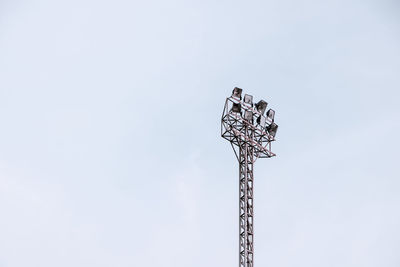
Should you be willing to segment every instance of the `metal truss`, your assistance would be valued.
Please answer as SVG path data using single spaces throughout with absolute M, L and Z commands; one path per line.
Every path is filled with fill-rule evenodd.
M 253 193 L 254 185 L 254 164 L 257 158 L 269 158 L 275 156 L 271 151 L 271 142 L 275 141 L 274 137 L 268 131 L 268 125 L 272 124 L 273 120 L 265 119 L 265 125 L 261 125 L 256 122 L 258 117 L 263 116 L 262 112 L 260 112 L 250 104 L 243 103 L 240 98 L 232 96 L 226 99 L 221 122 L 221 136 L 230 142 L 239 163 L 239 267 L 254 267 L 254 197 Z M 239 103 L 244 112 L 251 112 L 252 117 L 244 118 L 242 110 L 239 112 L 232 112 L 232 106 Z

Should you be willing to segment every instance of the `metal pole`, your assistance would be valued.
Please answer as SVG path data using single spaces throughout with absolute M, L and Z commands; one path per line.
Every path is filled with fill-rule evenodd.
M 254 161 L 253 159 L 254 155 L 254 151 L 253 147 L 249 146 L 247 148 L 248 152 L 247 153 L 246 172 L 247 176 L 246 180 L 247 180 L 246 186 L 247 196 L 247 233 L 248 255 L 247 262 L 249 267 L 253 267 L 254 255 L 254 230 L 253 225 L 254 221 L 253 204 L 253 165 Z M 251 136 L 252 141 L 254 138 L 254 134 L 252 130 L 249 131 L 246 132 Z
M 253 203 L 253 165 L 254 161 L 253 154 L 253 148 L 246 142 L 241 143 L 239 147 L 240 152 L 239 171 L 239 221 L 239 267 L 253 267 L 254 255 L 254 232 L 253 226 L 254 222 Z M 246 127 L 244 128 L 246 135 L 252 136 L 252 131 Z
M 247 174 L 246 173 L 246 167 L 247 157 L 246 146 L 240 146 L 240 160 L 239 164 L 240 170 L 239 177 L 240 175 L 240 182 L 239 186 L 240 190 L 239 201 L 239 238 L 240 236 L 239 245 L 240 254 L 239 267 L 246 267 L 247 255 L 247 248 L 246 244 L 247 236 L 247 229 L 246 225 L 247 219 L 247 211 L 246 213 L 247 205 L 247 201 L 246 178 Z

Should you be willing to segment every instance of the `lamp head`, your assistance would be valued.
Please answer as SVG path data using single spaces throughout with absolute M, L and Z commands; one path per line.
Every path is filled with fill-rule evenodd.
M 278 126 L 278 125 L 273 122 L 273 123 L 270 124 L 267 128 L 268 131 L 271 136 L 275 138 L 277 132 Z
M 255 104 L 255 106 L 257 110 L 258 111 L 263 115 L 267 107 L 268 103 L 263 100 L 260 100 L 259 102 Z
M 249 105 L 253 106 L 253 96 L 246 94 L 245 93 L 244 99 L 244 103 L 245 103 Z
M 233 89 L 232 96 L 233 97 L 241 100 L 242 99 L 241 95 L 242 93 L 242 89 L 240 88 L 236 87 Z

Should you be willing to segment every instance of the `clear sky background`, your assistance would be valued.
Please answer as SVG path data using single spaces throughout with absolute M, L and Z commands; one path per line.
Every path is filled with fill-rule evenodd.
M 237 85 L 256 99 L 264 98 L 275 111 L 279 130 L 273 149 L 277 158 L 257 160 L 255 174 L 255 267 L 400 267 L 400 107 L 400 3 L 396 0 L 364 0 L 182 1 L 124 1 L 65 0 L 57 1 L 0 0 L 0 267 L 230 267 L 238 265 L 238 166 L 229 144 L 220 137 L 220 119 L 225 99 Z

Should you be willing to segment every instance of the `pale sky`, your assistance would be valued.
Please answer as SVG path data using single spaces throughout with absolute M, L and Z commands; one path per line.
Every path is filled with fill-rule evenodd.
M 229 143 L 220 137 L 220 119 L 225 99 L 236 85 L 258 100 L 264 98 L 275 111 L 279 130 L 273 148 L 277 158 L 258 160 L 255 167 L 255 267 L 400 267 L 400 119 L 400 3 L 395 0 L 346 0 L 194 1 L 174 0 L 170 1 L 0 0 L 0 267 L 238 267 L 238 166 Z

